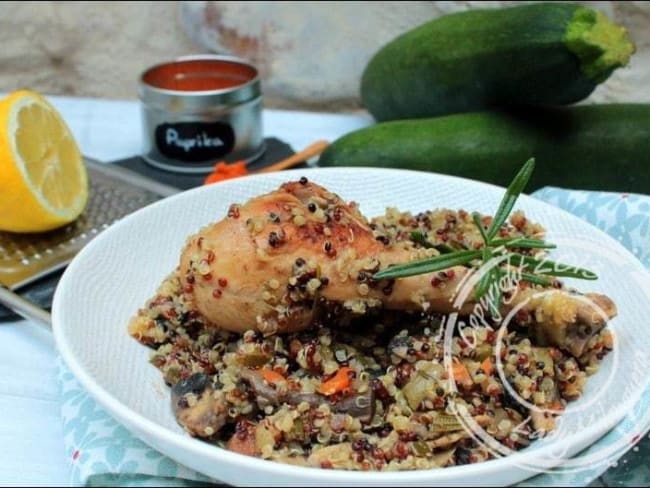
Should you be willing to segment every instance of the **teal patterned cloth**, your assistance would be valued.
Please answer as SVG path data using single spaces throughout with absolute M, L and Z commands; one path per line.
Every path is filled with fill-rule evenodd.
M 532 196 L 565 210 L 587 221 L 616 239 L 636 256 L 646 267 L 650 269 L 650 196 L 637 194 L 565 190 L 551 187 L 547 187 L 534 192 Z
M 110 417 L 83 389 L 60 360 L 59 371 L 65 448 L 72 467 L 72 484 L 94 486 L 204 486 L 211 483 L 210 479 L 175 462 L 147 446 Z M 617 239 L 639 259 L 646 267 L 650 269 L 650 196 L 614 193 L 567 190 L 547 187 L 533 193 L 535 197 L 562 208 L 586 220 Z M 607 470 L 601 480 L 613 486 L 650 484 L 650 468 L 646 462 L 650 457 L 650 439 L 646 438 L 650 423 L 639 425 L 626 418 L 620 425 L 588 449 L 594 450 L 623 438 L 629 439 L 629 452 L 613 466 L 606 464 L 593 466 L 590 470 L 577 473 L 556 472 L 537 476 L 524 482 L 522 486 L 548 486 L 587 485 Z M 646 392 L 634 411 L 638 414 L 650 411 L 650 390 Z
M 211 480 L 179 464 L 154 450 L 134 436 L 113 418 L 90 397 L 59 358 L 59 380 L 61 393 L 64 440 L 67 456 L 72 466 L 72 477 L 71 484 L 93 486 L 203 486 Z

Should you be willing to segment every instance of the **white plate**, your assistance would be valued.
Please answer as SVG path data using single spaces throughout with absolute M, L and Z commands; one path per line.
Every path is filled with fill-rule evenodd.
M 495 186 L 454 177 L 409 171 L 358 168 L 296 170 L 236 179 L 184 192 L 140 210 L 118 222 L 94 239 L 70 264 L 58 285 L 53 306 L 53 324 L 58 347 L 67 365 L 92 396 L 118 420 L 149 445 L 177 461 L 211 477 L 231 484 L 286 485 L 386 485 L 511 484 L 536 474 L 533 468 L 540 456 L 572 456 L 604 435 L 631 409 L 648 382 L 644 351 L 649 351 L 650 335 L 638 332 L 650 313 L 650 278 L 639 262 L 613 239 L 577 217 L 528 196 L 521 196 L 516 206 L 547 228 L 549 240 L 563 244 L 562 257 L 570 262 L 587 265 L 599 273 L 599 281 L 575 283 L 581 290 L 605 293 L 616 301 L 620 315 L 609 325 L 616 333 L 616 350 L 605 358 L 601 370 L 589 379 L 584 396 L 570 407 L 562 420 L 570 435 L 561 439 L 547 439 L 517 454 L 477 464 L 433 470 L 382 473 L 352 472 L 296 467 L 240 455 L 189 437 L 177 424 L 170 409 L 169 392 L 158 370 L 148 363 L 149 350 L 127 335 L 128 319 L 151 297 L 164 277 L 175 268 L 185 239 L 204 225 L 224 217 L 229 205 L 276 188 L 282 182 L 305 175 L 341 195 L 344 199 L 357 201 L 366 217 L 381 214 L 388 205 L 415 212 L 440 207 L 461 208 L 493 214 L 505 190 Z M 598 412 L 585 426 L 586 412 Z M 578 248 L 568 236 L 579 238 Z

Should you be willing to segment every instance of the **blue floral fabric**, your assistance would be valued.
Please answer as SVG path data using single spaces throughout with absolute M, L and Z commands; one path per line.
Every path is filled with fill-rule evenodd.
M 209 482 L 208 478 L 180 465 L 151 448 L 119 424 L 88 395 L 60 359 L 59 361 L 59 379 L 61 394 L 64 440 L 68 457 L 72 467 L 71 485 L 106 486 L 195 486 L 198 481 L 202 486 Z
M 169 459 L 142 442 L 110 417 L 83 389 L 60 360 L 59 374 L 65 447 L 72 467 L 71 484 L 93 486 L 203 486 L 216 482 Z M 533 196 L 566 210 L 586 220 L 618 240 L 650 269 L 650 196 L 628 194 L 566 190 L 548 187 L 535 192 Z M 618 484 L 626 480 L 639 484 L 650 484 L 650 473 L 641 454 L 650 451 L 650 441 L 646 436 L 650 425 L 627 425 L 625 420 L 619 426 L 588 449 L 597 449 L 624 436 L 629 437 L 630 454 L 638 468 L 628 463 L 626 454 L 614 468 L 607 464 L 593 466 L 590 470 L 577 473 L 556 472 L 537 476 L 523 483 L 524 486 L 560 486 L 589 484 L 607 469 L 607 483 Z M 650 404 L 650 391 L 646 393 L 635 410 L 646 412 Z
M 622 245 L 632 252 L 646 267 L 650 269 L 650 196 L 636 194 L 566 190 L 550 187 L 546 187 L 534 193 L 533 196 L 563 209 L 585 220 L 620 241 Z

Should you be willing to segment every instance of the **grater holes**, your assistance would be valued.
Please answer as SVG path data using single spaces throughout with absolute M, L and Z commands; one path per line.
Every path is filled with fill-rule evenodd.
M 0 279 L 11 285 L 20 282 L 25 282 L 25 275 L 30 276 L 39 275 L 55 268 L 75 254 L 90 240 L 114 222 L 142 207 L 160 199 L 159 195 L 114 178 L 99 171 L 94 171 L 89 166 L 90 186 L 89 198 L 86 208 L 76 221 L 62 228 L 39 234 L 17 234 L 0 232 Z

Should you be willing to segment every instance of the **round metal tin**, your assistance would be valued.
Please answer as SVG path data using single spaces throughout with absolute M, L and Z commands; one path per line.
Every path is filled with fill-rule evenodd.
M 184 56 L 173 61 L 156 65 L 143 72 L 139 79 L 138 94 L 141 101 L 144 146 L 142 156 L 149 164 L 166 170 L 187 173 L 209 173 L 218 160 L 230 162 L 241 160 L 249 162 L 261 156 L 265 149 L 262 125 L 262 95 L 258 70 L 247 62 L 235 57 L 216 55 Z

